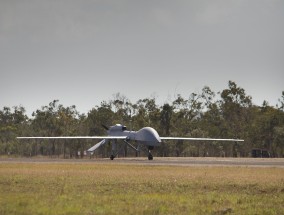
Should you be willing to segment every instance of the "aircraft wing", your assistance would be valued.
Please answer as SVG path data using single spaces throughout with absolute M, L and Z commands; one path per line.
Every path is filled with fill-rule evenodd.
M 41 137 L 17 137 L 17 139 L 111 139 L 109 140 L 114 139 L 125 139 L 128 137 L 126 136 L 64 136 L 50 137 L 52 136 L 48 137 L 44 137 L 45 136 Z
M 229 141 L 238 142 L 242 142 L 245 140 L 239 139 L 224 139 L 208 138 L 195 138 L 179 137 L 160 137 L 161 140 L 190 140 L 205 141 Z

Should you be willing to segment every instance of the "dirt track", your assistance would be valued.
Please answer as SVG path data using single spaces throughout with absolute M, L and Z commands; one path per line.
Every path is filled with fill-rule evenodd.
M 112 161 L 107 158 L 101 159 L 103 158 L 85 159 L 68 159 L 46 158 L 0 158 L 0 164 L 7 163 L 53 163 L 90 163 L 94 164 L 98 163 L 109 163 L 107 164 L 116 163 L 122 164 L 143 165 L 156 165 L 179 166 L 237 166 L 260 167 L 277 167 L 284 168 L 284 158 L 214 158 L 210 157 L 200 158 L 201 157 L 195 158 L 190 157 L 184 158 L 175 158 L 177 157 L 165 158 L 155 157 L 154 160 L 150 161 L 143 157 L 144 158 L 117 158 Z

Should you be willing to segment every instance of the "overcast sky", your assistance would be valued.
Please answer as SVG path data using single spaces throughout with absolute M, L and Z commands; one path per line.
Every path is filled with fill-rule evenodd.
M 129 98 L 133 103 L 140 99 L 156 96 L 158 104 L 174 100 L 176 93 L 186 98 L 193 92 L 199 92 L 206 85 L 216 92 L 227 88 L 229 79 L 235 81 L 237 85 L 245 89 L 247 94 L 252 96 L 254 104 L 261 105 L 264 99 L 271 105 L 276 105 L 284 88 L 284 0 L 186 0 L 182 1 L 176 0 L 61 0 L 0 0 L 0 108 L 7 106 L 23 105 L 29 113 L 58 98 L 61 104 L 68 106 L 75 104 L 80 113 L 87 113 L 90 109 L 104 100 L 113 99 L 113 95 L 119 92 Z

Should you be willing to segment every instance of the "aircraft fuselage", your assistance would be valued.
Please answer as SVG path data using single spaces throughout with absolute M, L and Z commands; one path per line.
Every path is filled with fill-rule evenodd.
M 156 130 L 150 127 L 145 127 L 141 129 L 138 131 L 132 131 L 126 130 L 126 127 L 122 125 L 118 124 L 114 126 L 109 127 L 108 134 L 111 138 L 111 136 L 124 136 L 128 137 L 126 139 L 128 140 L 135 141 L 141 144 L 148 146 L 153 146 L 153 147 L 162 145 L 161 144 L 161 140 L 159 135 Z

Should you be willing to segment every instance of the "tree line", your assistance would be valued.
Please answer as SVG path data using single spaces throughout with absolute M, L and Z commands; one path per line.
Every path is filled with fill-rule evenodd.
M 0 155 L 19 156 L 46 156 L 73 157 L 84 156 L 84 151 L 96 143 L 94 140 L 77 139 L 61 140 L 17 140 L 16 136 L 66 136 L 105 135 L 106 131 L 101 125 L 125 124 L 129 129 L 138 130 L 143 127 L 148 126 L 155 128 L 161 136 L 228 138 L 235 138 L 244 139 L 244 142 L 231 143 L 214 141 L 210 142 L 202 141 L 167 141 L 155 150 L 154 156 L 215 156 L 246 157 L 250 156 L 251 150 L 256 148 L 268 150 L 272 157 L 284 157 L 284 91 L 279 99 L 279 103 L 275 106 L 270 106 L 266 100 L 261 106 L 252 104 L 252 98 L 240 87 L 234 81 L 229 81 L 227 88 L 218 93 L 214 92 L 206 85 L 199 94 L 191 93 L 187 98 L 177 95 L 174 101 L 158 105 L 155 98 L 149 98 L 141 99 L 134 103 L 118 92 L 111 101 L 104 101 L 99 105 L 93 108 L 86 114 L 80 114 L 76 109 L 76 105 L 65 107 L 57 100 L 52 101 L 48 104 L 33 112 L 31 117 L 27 117 L 24 106 L 4 107 L 0 112 Z M 96 152 L 95 156 L 104 157 L 109 156 L 111 146 L 107 144 Z

